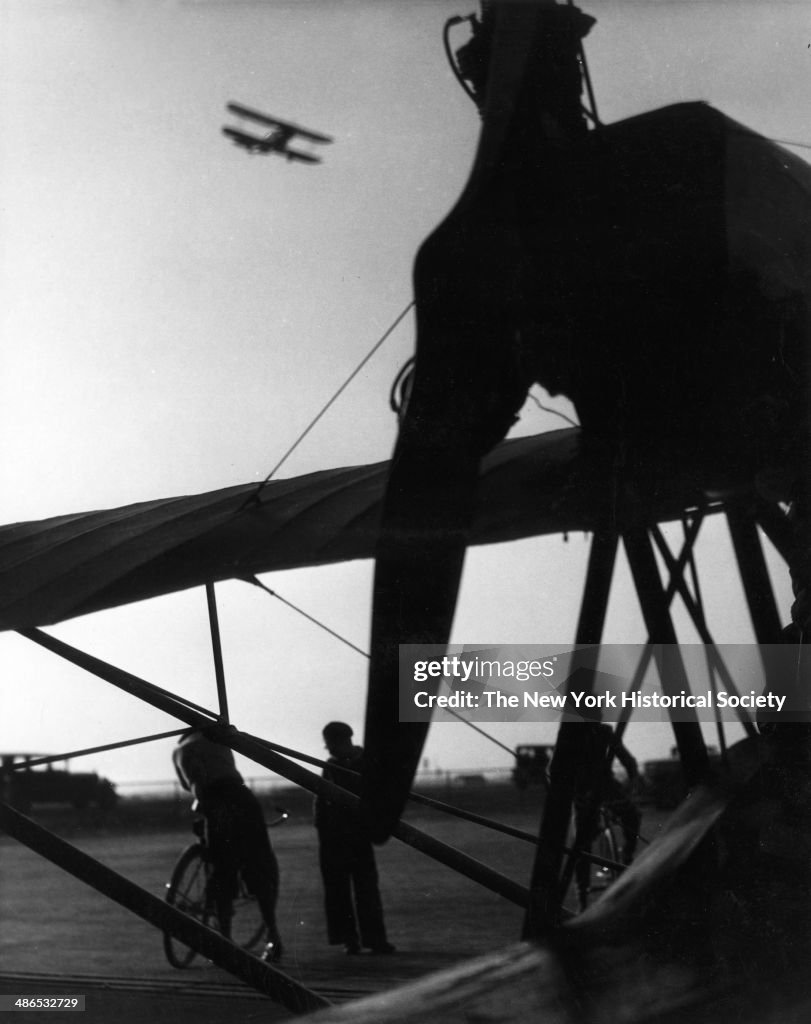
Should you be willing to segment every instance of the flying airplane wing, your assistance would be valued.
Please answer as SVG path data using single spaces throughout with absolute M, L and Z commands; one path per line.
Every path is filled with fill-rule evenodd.
M 331 137 L 302 128 L 292 123 L 273 118 L 247 107 L 233 103 L 227 103 L 227 110 L 239 116 L 248 118 L 271 127 L 280 128 L 290 135 L 297 135 L 312 142 L 327 143 L 333 141 Z
M 284 156 L 289 160 L 295 160 L 310 163 L 320 163 L 322 162 L 320 158 L 303 152 L 286 149 L 280 150 L 280 154 Z
M 258 495 L 255 482 L 202 494 L 149 501 L 110 510 L 89 512 L 0 527 L 0 630 L 48 625 L 83 614 L 189 588 L 211 581 L 246 577 L 257 573 L 373 557 L 388 462 L 335 469 L 268 483 Z M 504 442 L 483 461 L 472 544 L 485 544 L 565 531 L 594 529 L 606 512 L 596 495 L 612 495 L 609 461 L 598 446 L 584 447 L 578 429 L 567 429 Z M 681 516 L 685 484 L 660 464 L 649 467 L 661 518 Z
M 250 135 L 229 127 L 223 127 L 222 132 L 237 145 L 250 149 L 261 149 L 264 145 L 264 140 Z
M 293 125 L 287 125 L 277 121 L 283 127 L 288 127 L 298 136 L 309 141 L 321 143 L 329 143 L 333 141 L 332 137 L 327 136 Z

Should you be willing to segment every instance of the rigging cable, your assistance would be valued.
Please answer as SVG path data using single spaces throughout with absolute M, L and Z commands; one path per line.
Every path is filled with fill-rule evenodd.
M 184 725 L 183 729 L 170 731 L 129 740 L 115 742 L 94 747 L 71 751 L 65 753 L 34 758 L 19 762 L 11 767 L 12 772 L 18 769 L 26 769 L 71 760 L 78 757 L 120 749 L 126 747 L 179 736 L 189 728 Z
M 538 839 L 536 835 L 491 819 L 484 817 L 416 792 L 410 791 L 409 798 L 412 802 L 428 806 L 447 814 L 537 845 Z M 328 762 L 264 739 L 247 734 L 249 738 L 273 751 L 283 754 L 315 767 L 326 767 Z M 344 766 L 339 766 L 339 772 L 349 778 L 360 779 L 360 772 Z
M 283 597 L 277 592 L 263 584 L 256 576 L 244 577 L 245 582 L 248 582 L 258 587 L 271 596 L 276 598 L 311 622 L 331 635 L 367 659 L 371 656 L 366 652 L 313 616 Z
M 417 792 L 409 791 L 409 800 L 448 815 L 530 843 L 537 846 L 540 838 L 535 834 L 477 814 Z M 273 751 L 301 761 L 314 767 L 335 768 L 334 764 L 282 745 L 247 733 L 242 734 L 249 739 Z M 594 863 L 625 868 L 614 861 L 579 850 L 578 854 Z M 342 778 L 359 780 L 362 773 L 344 766 L 338 766 L 338 770 Z M 337 785 L 352 792 L 350 787 L 338 781 Z M 563 851 L 568 854 L 572 853 L 570 846 L 564 846 Z M 643 836 L 637 835 L 639 839 L 648 845 L 649 841 Z
M 509 753 L 511 757 L 515 758 L 515 752 L 504 744 L 472 722 L 451 708 L 442 709 L 473 729 L 498 746 Z
M 727 130 L 734 133 L 752 137 L 756 139 L 760 138 L 779 145 L 787 145 L 807 149 L 811 149 L 811 143 L 804 141 L 784 139 L 768 136 L 754 129 L 741 125 L 728 125 Z
M 278 592 L 273 590 L 260 581 L 255 575 L 248 577 L 243 577 L 243 581 L 253 584 L 301 615 L 308 620 L 368 660 L 371 655 L 350 641 L 318 619 L 283 597 Z M 506 751 L 514 758 L 514 751 L 481 728 L 450 708 L 444 709 L 492 742 Z
M 240 511 L 252 502 L 257 500 L 261 491 L 312 429 L 323 416 L 402 321 L 416 302 L 412 299 L 405 307 L 343 383 L 336 391 L 283 455 L 274 467 L 257 487 L 254 493 L 241 506 Z
M 811 149 L 811 143 L 768 137 L 768 141 L 783 145 L 787 145 L 807 149 Z

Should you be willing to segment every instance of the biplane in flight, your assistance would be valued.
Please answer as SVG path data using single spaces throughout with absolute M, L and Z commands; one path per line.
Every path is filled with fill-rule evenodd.
M 568 842 L 577 766 L 586 760 L 590 723 L 561 722 L 527 888 L 401 821 L 429 723 L 398 720 L 399 645 L 448 643 L 466 547 L 559 531 L 585 530 L 593 534 L 574 643 L 585 648 L 601 644 L 619 544 L 623 545 L 651 647 L 665 647 L 674 667 L 662 681 L 677 695 L 687 686 L 669 605 L 678 595 L 709 654 L 715 649 L 693 569 L 693 545 L 706 516 L 724 514 L 756 639 L 763 648 L 778 648 L 785 639 L 760 538 L 765 535 L 809 592 L 809 488 L 808 350 L 811 294 L 811 168 L 760 135 L 702 103 L 679 103 L 605 125 L 582 106 L 582 40 L 595 22 L 570 4 L 487 3 L 458 68 L 483 116 L 477 159 L 461 201 L 421 247 L 414 267 L 419 326 L 414 374 L 391 463 L 341 469 L 0 528 L 0 625 L 193 727 L 217 727 L 223 743 L 288 780 L 365 813 L 373 839 L 405 841 L 525 910 L 523 941 L 358 1008 L 326 1010 L 319 1022 L 491 1019 L 596 1024 L 620 1018 L 630 1024 L 708 1024 L 722 1019 L 774 1024 L 807 1018 L 811 995 L 808 977 L 811 721 L 806 679 L 762 665 L 770 689 L 800 688 L 805 716 L 784 722 L 741 721 L 748 738 L 726 753 L 723 776 L 712 767 L 697 715 L 671 722 L 689 796 L 652 843 L 593 906 L 572 919 L 562 902 L 578 857 L 594 862 L 586 826 Z M 215 640 L 214 583 L 277 570 L 374 556 L 376 560 L 363 778 L 359 798 L 296 764 L 301 755 L 230 726 L 219 672 L 220 714 L 195 705 L 42 631 L 44 625 L 196 586 L 206 586 Z M 222 937 L 0 804 L 0 829 L 295 1011 L 322 1007 L 323 999 L 280 971 L 251 958 Z M 534 437 L 502 440 L 535 380 L 572 400 L 583 426 Z M 225 128 L 237 144 L 300 159 L 286 146 L 295 133 L 316 142 L 330 141 L 231 104 L 228 109 L 274 128 L 266 141 Z M 682 524 L 682 550 L 674 555 L 659 528 L 665 521 Z M 785 507 L 799 497 L 800 517 L 788 518 Z
M 239 129 L 226 126 L 221 131 L 236 145 L 245 149 L 250 153 L 275 153 L 284 157 L 289 161 L 295 160 L 308 163 L 320 163 L 321 159 L 313 154 L 289 148 L 288 143 L 296 137 L 311 142 L 324 144 L 333 141 L 330 137 L 269 116 L 238 104 L 228 103 L 227 109 L 238 116 L 249 119 L 271 128 L 270 132 L 260 138 Z

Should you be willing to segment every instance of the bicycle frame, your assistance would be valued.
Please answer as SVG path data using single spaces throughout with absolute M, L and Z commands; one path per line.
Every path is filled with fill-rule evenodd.
M 230 902 L 230 913 L 227 921 L 219 920 L 220 912 L 210 892 L 212 865 L 206 834 L 206 822 L 195 802 L 192 830 L 198 839 L 182 852 L 176 863 L 169 881 L 166 885 L 166 901 L 208 925 L 212 921 L 219 931 L 247 951 L 254 949 L 264 937 L 266 928 L 254 896 L 249 890 L 239 870 L 237 874 L 237 890 Z M 170 964 L 179 969 L 188 968 L 195 956 L 194 951 L 178 942 L 168 933 L 164 933 L 164 950 Z M 288 812 L 282 808 L 276 808 L 278 816 L 266 825 L 274 828 L 288 819 Z

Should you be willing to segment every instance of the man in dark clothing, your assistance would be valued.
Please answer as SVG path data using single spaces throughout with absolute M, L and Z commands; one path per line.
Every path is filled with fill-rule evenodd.
M 225 745 L 211 740 L 202 730 L 190 729 L 182 735 L 173 753 L 173 762 L 181 785 L 195 796 L 194 806 L 205 817 L 206 837 L 212 865 L 208 894 L 215 906 L 222 933 L 229 937 L 234 899 L 238 890 L 238 874 L 240 870 L 250 892 L 256 897 L 267 930 L 266 945 L 262 958 L 272 963 L 281 959 L 282 945 L 277 928 L 275 912 L 279 883 L 278 865 L 268 837 L 266 824 L 260 804 L 237 770 L 232 750 Z
M 320 868 L 323 880 L 328 941 L 331 945 L 343 944 L 347 954 L 358 954 L 366 947 L 376 954 L 392 954 L 396 948 L 387 941 L 378 882 L 378 875 L 373 848 L 362 827 L 357 813 L 320 796 L 315 800 L 315 826 L 318 832 Z M 363 749 L 352 744 L 353 731 L 346 723 L 331 722 L 322 730 L 326 746 L 331 755 L 323 772 L 323 778 L 353 792 L 358 792 L 358 774 L 362 767 Z

